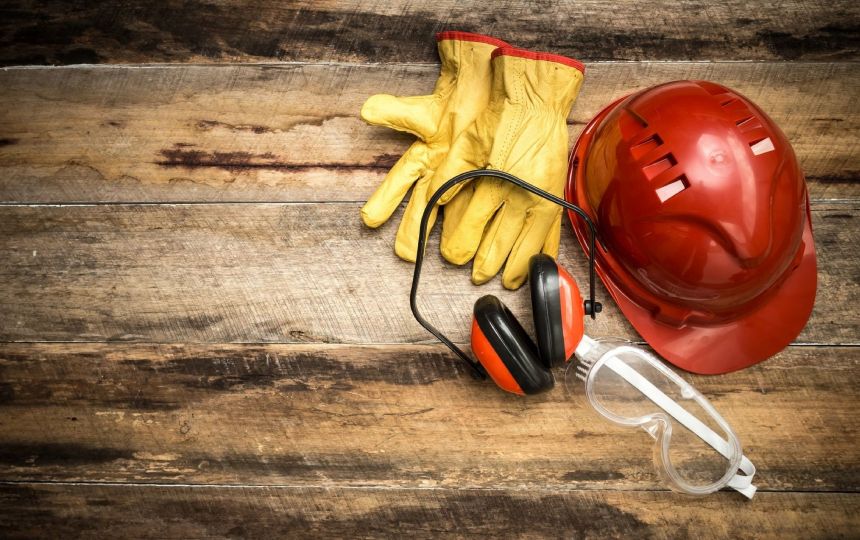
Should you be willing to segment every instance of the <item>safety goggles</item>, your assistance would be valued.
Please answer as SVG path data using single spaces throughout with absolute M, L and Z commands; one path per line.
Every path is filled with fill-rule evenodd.
M 579 385 L 578 380 L 584 381 L 587 399 L 596 412 L 618 425 L 628 427 L 641 427 L 657 441 L 654 447 L 654 462 L 662 477 L 674 490 L 695 495 L 705 495 L 729 486 L 751 499 L 757 489 L 751 484 L 756 468 L 743 454 L 740 442 L 726 421 L 700 393 L 656 358 L 642 349 L 620 341 L 597 341 L 585 336 L 575 352 L 579 362 L 571 362 L 566 370 L 565 383 L 569 389 Z

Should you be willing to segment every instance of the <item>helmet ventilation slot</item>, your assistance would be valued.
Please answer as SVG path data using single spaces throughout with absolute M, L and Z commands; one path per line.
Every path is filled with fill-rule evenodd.
M 657 176 L 677 164 L 677 162 L 673 155 L 670 153 L 659 158 L 653 162 L 643 167 L 642 170 L 648 180 L 652 180 Z
M 630 151 L 634 159 L 638 161 L 644 156 L 651 151 L 663 144 L 662 139 L 656 134 L 654 134 L 641 142 L 631 147 Z
M 763 127 L 758 118 L 754 116 L 749 116 L 737 121 L 736 124 L 742 133 L 748 132 L 755 129 Z
M 770 137 L 766 137 L 766 138 L 755 141 L 749 143 L 753 154 L 757 156 L 763 154 L 776 150 Z
M 742 131 L 748 131 L 756 127 L 762 127 L 753 111 L 740 99 L 736 95 L 730 94 L 721 95 L 720 105 L 730 117 L 734 118 L 737 126 L 742 128 Z M 741 126 L 746 123 L 750 121 L 750 125 Z
M 669 199 L 673 197 L 682 191 L 690 187 L 688 180 L 685 175 L 682 175 L 670 183 L 657 189 L 656 192 L 661 202 L 664 203 Z

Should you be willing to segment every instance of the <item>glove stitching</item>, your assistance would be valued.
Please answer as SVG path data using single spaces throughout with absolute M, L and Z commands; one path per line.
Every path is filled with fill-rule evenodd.
M 441 117 L 436 120 L 436 131 L 429 136 L 425 142 L 433 144 L 444 143 L 447 135 L 441 127 L 447 122 L 452 128 L 454 124 L 452 117 L 455 114 L 454 111 L 457 107 L 452 107 L 453 97 L 460 82 L 463 70 L 464 63 L 464 47 L 462 43 L 457 41 L 452 41 L 451 46 L 453 54 L 449 57 L 447 63 L 443 61 L 442 66 L 442 70 L 450 73 L 451 80 L 449 85 L 438 92 L 434 91 L 431 95 L 433 95 L 434 106 L 438 107 L 442 110 Z M 447 106 L 439 105 L 446 102 Z M 441 118 L 447 115 L 447 119 Z
M 508 124 L 508 128 L 505 133 L 499 157 L 500 162 L 497 166 L 498 169 L 505 170 L 504 164 L 507 163 L 515 138 L 515 134 L 519 132 L 525 115 L 525 108 L 522 106 L 523 102 L 523 93 L 522 74 L 524 61 L 518 58 L 508 58 L 508 61 L 512 63 L 517 69 L 514 70 L 514 77 L 516 80 L 513 89 L 514 94 L 512 102 L 516 109 L 516 114 L 513 121 Z M 494 191 L 501 193 L 505 190 L 500 180 L 495 180 Z M 501 200 L 505 201 L 508 197 L 505 197 Z M 511 186 L 507 186 L 509 192 Z
M 515 72 L 515 77 L 517 82 L 514 86 L 515 98 L 513 102 L 516 106 L 516 115 L 514 121 L 510 123 L 505 136 L 500 158 L 502 164 L 507 163 L 514 139 L 514 133 L 518 132 L 524 115 L 524 109 L 522 105 L 523 96 L 522 95 L 521 72 L 518 68 Z M 517 60 L 517 64 L 522 63 Z

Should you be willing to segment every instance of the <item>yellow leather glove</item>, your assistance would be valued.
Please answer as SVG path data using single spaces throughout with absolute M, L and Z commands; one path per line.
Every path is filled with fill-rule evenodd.
M 437 44 L 442 67 L 432 95 L 412 97 L 397 97 L 385 94 L 374 95 L 367 100 L 361 109 L 361 116 L 368 124 L 383 126 L 410 133 L 419 138 L 398 161 L 375 192 L 360 210 L 364 223 L 371 227 L 378 227 L 386 221 L 398 206 L 410 187 L 414 184 L 413 193 L 402 218 L 395 240 L 395 252 L 403 259 L 414 262 L 416 254 L 421 216 L 432 193 L 427 192 L 430 180 L 456 136 L 471 124 L 488 103 L 492 76 L 490 62 L 491 54 L 497 47 L 508 46 L 505 42 L 483 35 L 464 32 L 449 31 L 436 34 Z M 435 208 L 427 229 L 429 234 L 436 217 Z
M 492 55 L 493 81 L 489 106 L 457 138 L 431 181 L 430 195 L 446 181 L 458 174 L 472 169 L 491 168 L 511 173 L 557 196 L 562 197 L 567 170 L 568 136 L 566 120 L 583 80 L 584 67 L 577 60 L 545 53 L 537 53 L 509 47 L 496 49 Z M 480 285 L 497 274 L 507 259 L 502 281 L 506 288 L 517 289 L 527 278 L 529 257 L 542 251 L 554 257 L 558 254 L 562 208 L 500 179 L 483 177 L 458 190 L 455 185 L 440 201 L 445 207 L 441 249 L 443 256 L 453 264 L 464 264 L 474 257 L 472 281 Z

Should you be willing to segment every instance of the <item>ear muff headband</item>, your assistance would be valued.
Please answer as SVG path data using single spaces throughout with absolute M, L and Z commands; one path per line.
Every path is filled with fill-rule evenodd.
M 602 305 L 595 300 L 595 251 L 596 229 L 590 217 L 579 207 L 534 186 L 511 174 L 501 171 L 489 169 L 478 169 L 459 174 L 446 182 L 430 197 L 421 219 L 413 280 L 410 295 L 410 304 L 413 315 L 422 326 L 444 344 L 461 359 L 468 364 L 479 378 L 486 379 L 486 374 L 480 363 L 476 362 L 428 322 L 420 313 L 417 306 L 417 292 L 425 251 L 429 216 L 439 200 L 451 187 L 476 177 L 495 177 L 516 185 L 533 194 L 555 203 L 579 215 L 587 225 L 591 234 L 589 240 L 589 300 L 585 301 L 585 313 L 595 318 L 596 313 L 600 312 Z

